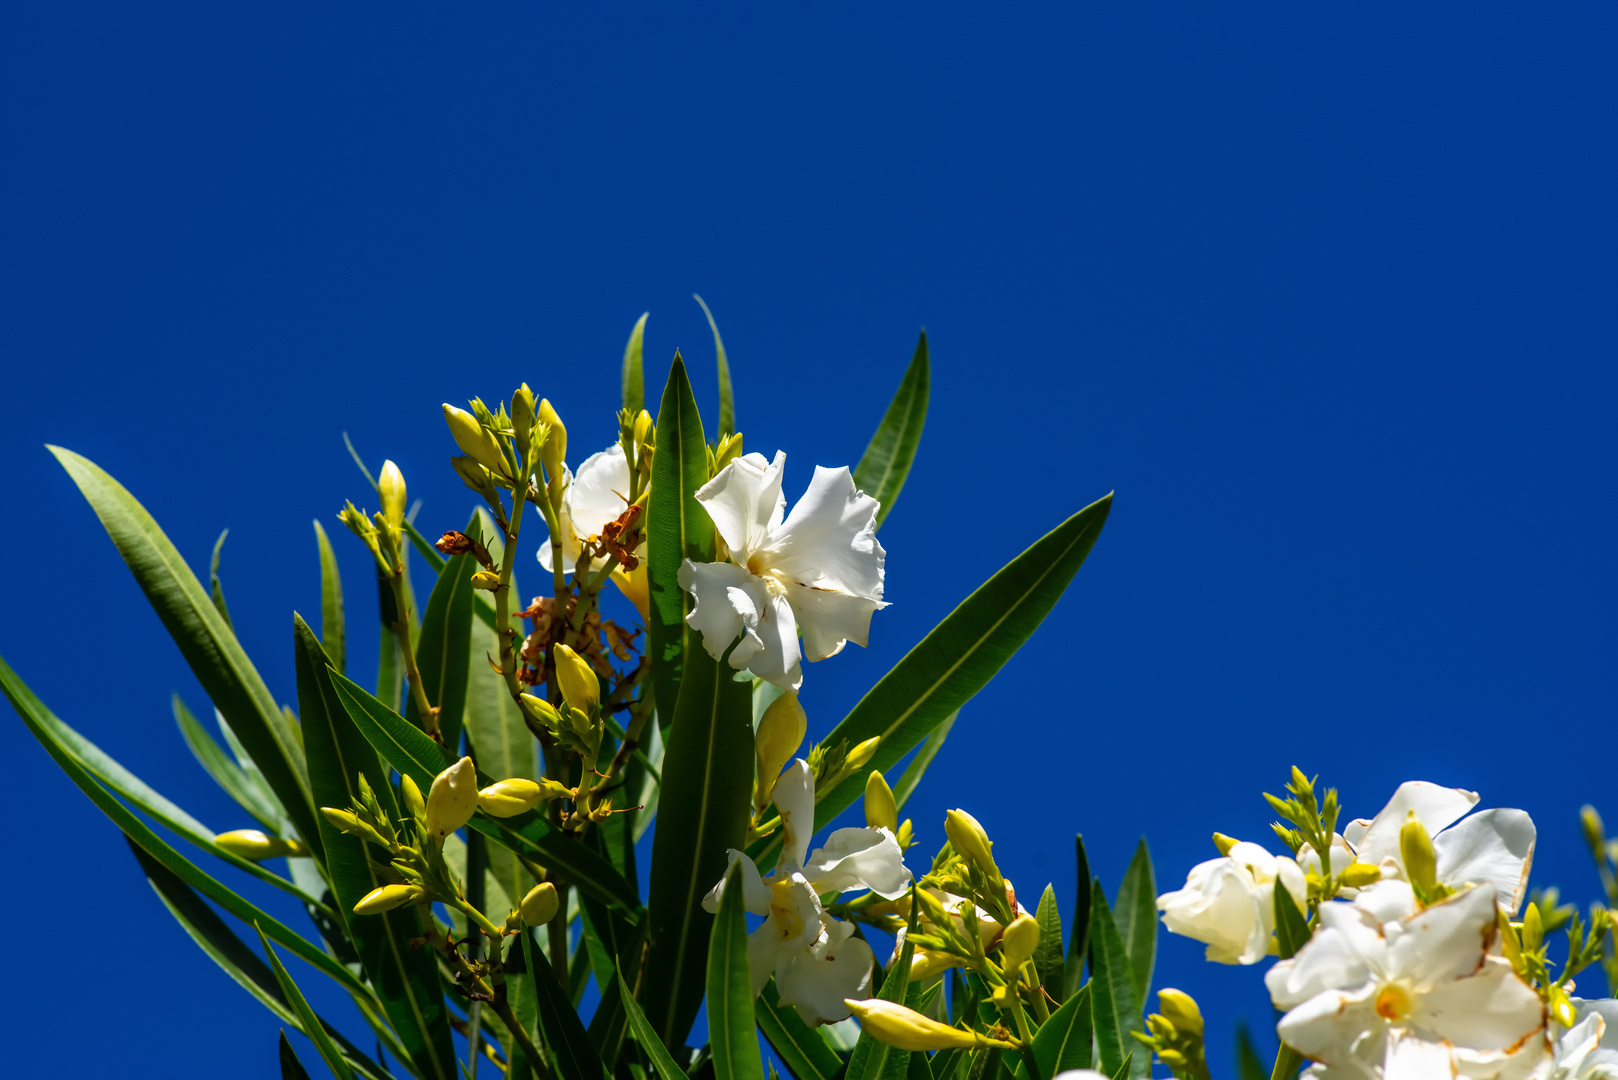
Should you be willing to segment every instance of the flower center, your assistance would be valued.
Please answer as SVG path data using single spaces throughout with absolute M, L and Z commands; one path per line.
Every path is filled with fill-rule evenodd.
M 804 922 L 793 899 L 793 882 L 776 882 L 771 885 L 772 897 L 770 916 L 776 927 L 779 937 L 784 941 L 794 940 L 803 934 Z
M 1398 984 L 1390 983 L 1383 986 L 1375 997 L 1374 1006 L 1376 1013 L 1385 1020 L 1396 1022 L 1406 1017 L 1412 1008 L 1408 992 Z

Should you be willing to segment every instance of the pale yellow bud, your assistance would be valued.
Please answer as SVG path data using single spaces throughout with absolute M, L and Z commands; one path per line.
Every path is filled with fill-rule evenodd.
M 1426 900 L 1432 899 L 1437 886 L 1436 869 L 1436 855 L 1430 836 L 1413 811 L 1409 811 L 1407 822 L 1400 829 L 1400 848 L 1406 876 L 1419 898 Z
M 1581 824 L 1586 842 L 1599 860 L 1605 839 L 1604 824 L 1599 814 L 1593 806 L 1586 805 L 1581 808 Z
M 972 1033 L 942 1024 L 900 1004 L 880 999 L 857 1000 L 845 999 L 845 1004 L 860 1023 L 862 1030 L 883 1043 L 905 1051 L 927 1051 L 945 1049 L 971 1049 L 979 1045 L 979 1038 Z M 989 1043 L 1004 1045 L 994 1040 L 985 1039 Z
M 1537 950 L 1544 942 L 1543 922 L 1538 904 L 1529 903 L 1524 912 L 1521 934 L 1521 948 L 1527 951 Z
M 1226 856 L 1238 841 L 1234 838 L 1221 833 L 1215 832 L 1212 838 L 1215 845 L 1221 856 Z
M 561 718 L 557 710 L 544 699 L 532 694 L 521 694 L 521 700 L 533 716 L 546 726 L 552 728 L 560 724 Z
M 537 926 L 548 922 L 555 917 L 559 910 L 559 897 L 553 884 L 546 882 L 533 887 L 521 900 L 519 910 L 523 922 L 530 926 Z
M 1203 1035 L 1204 1027 L 1203 1017 L 1197 1004 L 1190 996 L 1181 991 L 1171 988 L 1164 988 L 1158 992 L 1160 1013 L 1180 1032 L 1199 1039 Z
M 329 807 L 321 807 L 321 812 L 331 824 L 340 830 L 347 833 L 360 833 L 366 828 L 356 815 L 350 811 Z
M 845 763 L 845 768 L 851 772 L 859 770 L 871 761 L 882 740 L 880 735 L 863 741 L 857 744 L 849 751 Z
M 497 473 L 506 474 L 507 466 L 497 439 L 470 413 L 445 403 L 442 407 L 453 438 L 464 454 L 485 467 Z
M 513 395 L 510 405 L 510 413 L 513 424 L 513 429 L 519 444 L 526 443 L 535 418 L 535 401 L 533 393 L 526 383 L 523 383 Z
M 653 431 L 653 420 L 649 412 L 643 409 L 637 415 L 634 420 L 633 433 L 633 438 L 636 445 L 641 446 L 647 442 Z
M 390 460 L 385 460 L 378 477 L 378 492 L 384 518 L 395 529 L 401 528 L 404 522 L 407 500 L 407 491 L 406 484 L 401 472 L 395 463 Z
M 213 840 L 219 847 L 241 858 L 256 861 L 283 856 L 300 856 L 309 854 L 307 847 L 297 840 L 273 837 L 259 830 L 244 829 L 230 831 L 216 835 Z
M 507 818 L 533 809 L 542 801 L 567 794 L 567 789 L 554 781 L 548 780 L 537 782 L 521 778 L 513 778 L 500 781 L 479 791 L 478 806 L 493 817 Z
M 401 795 L 406 810 L 413 818 L 424 821 L 426 813 L 426 804 L 417 784 L 409 775 L 401 775 L 400 782 Z
M 893 794 L 881 772 L 873 770 L 868 777 L 864 797 L 864 808 L 868 826 L 874 828 L 885 828 L 894 832 L 898 827 L 896 802 Z
M 440 840 L 463 826 L 471 819 L 478 805 L 478 795 L 474 765 L 469 757 L 464 757 L 437 775 L 426 800 L 426 818 L 428 831 Z
M 567 704 L 593 718 L 599 703 L 600 691 L 599 680 L 593 669 L 575 650 L 564 644 L 558 644 L 555 648 L 555 674 L 563 697 Z
M 500 576 L 497 572 L 490 570 L 478 570 L 471 576 L 471 582 L 474 588 L 492 592 L 497 591 L 500 586 Z
M 547 399 L 541 399 L 537 412 L 538 421 L 547 427 L 544 443 L 541 447 L 541 457 L 548 480 L 557 481 L 561 476 L 567 448 L 567 431 L 560 418 Z
M 910 976 L 911 981 L 923 981 L 952 968 L 963 966 L 964 962 L 961 958 L 945 952 L 915 948 L 913 954 Z
M 366 915 L 381 914 L 398 908 L 413 902 L 424 895 L 424 891 L 418 886 L 398 884 L 380 886 L 366 894 L 355 906 L 353 910 L 357 914 Z
M 1355 888 L 1363 888 L 1381 879 L 1381 871 L 1379 867 L 1368 863 L 1356 862 L 1344 869 L 1339 875 L 1339 879 L 1343 885 Z
M 758 802 L 760 806 L 767 802 L 781 772 L 800 747 L 806 734 L 807 726 L 806 715 L 795 692 L 788 691 L 769 705 L 760 720 L 755 739 L 755 749 L 759 789 Z
M 1030 959 L 1038 945 L 1040 936 L 1038 924 L 1032 916 L 1020 915 L 1003 932 L 1001 942 L 1003 952 L 1004 966 L 1008 973 L 1008 977 Z
M 999 872 L 992 855 L 992 844 L 980 823 L 971 815 L 962 810 L 954 809 L 946 812 L 945 832 L 950 842 L 958 854 L 992 876 L 998 876 Z

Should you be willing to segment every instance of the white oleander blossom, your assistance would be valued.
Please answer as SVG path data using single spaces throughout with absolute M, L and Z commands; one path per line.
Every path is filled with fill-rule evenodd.
M 1258 844 L 1238 841 L 1223 858 L 1209 860 L 1193 867 L 1183 888 L 1158 896 L 1157 905 L 1167 930 L 1206 943 L 1206 958 L 1219 963 L 1251 965 L 1268 955 L 1274 927 L 1274 888 L 1278 882 L 1283 885 L 1303 912 L 1308 897 L 1305 873 L 1291 857 L 1273 855 Z
M 558 521 L 562 534 L 562 571 L 573 572 L 583 542 L 598 537 L 604 527 L 624 513 L 631 488 L 630 471 L 622 445 L 614 444 L 604 451 L 593 454 L 582 463 L 576 475 L 563 466 L 564 492 Z M 553 544 L 548 538 L 539 548 L 538 561 L 547 570 L 553 569 Z
M 1343 837 L 1359 861 L 1380 867 L 1384 878 L 1405 878 L 1400 849 L 1400 831 L 1413 812 L 1431 837 L 1437 857 L 1437 881 L 1454 889 L 1473 883 L 1493 884 L 1500 903 L 1509 913 L 1516 913 L 1524 898 L 1536 840 L 1535 824 L 1525 811 L 1514 809 L 1493 809 L 1471 814 L 1480 799 L 1477 793 L 1421 781 L 1402 783 L 1386 806 L 1372 819 L 1359 819 L 1344 827 Z
M 1278 962 L 1265 976 L 1275 1006 L 1287 1010 L 1277 1026 L 1281 1040 L 1318 1064 L 1310 1076 L 1330 1080 L 1350 1074 L 1394 1080 L 1464 1076 L 1472 1080 L 1512 1080 L 1529 1076 L 1547 1059 L 1545 1006 L 1538 996 L 1492 948 L 1497 924 L 1495 886 L 1484 882 L 1422 909 L 1407 882 L 1386 879 L 1361 891 L 1354 901 L 1322 903 L 1316 933 L 1293 958 Z
M 867 998 L 874 958 L 868 943 L 853 935 L 853 925 L 825 914 L 819 900 L 821 894 L 865 889 L 889 900 L 903 896 L 912 881 L 896 839 L 887 828 L 843 828 L 831 833 L 823 847 L 808 850 L 814 822 L 814 778 L 806 761 L 796 758 L 777 782 L 772 797 L 781 818 L 784 844 L 778 864 L 768 878 L 763 878 L 753 861 L 740 850 L 729 850 L 730 868 L 740 864 L 745 909 L 766 919 L 748 938 L 748 955 L 753 993 L 758 995 L 773 973 L 781 1003 L 795 1006 L 803 1020 L 811 1026 L 843 1020 L 852 1014 L 843 1001 Z M 728 872 L 702 901 L 709 912 L 717 912 L 729 876 Z
M 733 645 L 729 664 L 793 691 L 801 685 L 801 658 L 817 661 L 837 654 L 849 640 L 864 647 L 872 613 L 883 607 L 884 550 L 874 535 L 878 501 L 856 489 L 849 469 L 818 467 L 807 491 L 787 515 L 781 486 L 786 454 L 778 452 L 772 463 L 755 452 L 731 462 L 696 493 L 728 551 L 728 561 L 682 564 L 677 580 L 696 602 L 686 621 L 701 634 L 705 649 L 717 660 Z

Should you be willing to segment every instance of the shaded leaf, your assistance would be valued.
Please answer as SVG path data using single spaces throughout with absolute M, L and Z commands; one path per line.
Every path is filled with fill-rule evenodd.
M 183 738 L 195 757 L 216 784 L 253 817 L 273 831 L 279 831 L 282 816 L 279 806 L 262 794 L 258 786 L 252 782 L 242 768 L 213 738 L 184 705 L 177 693 L 171 696 L 172 709 Z M 81 761 L 85 754 L 79 749 Z
M 1033 959 L 1042 986 L 1059 1002 L 1065 998 L 1065 969 L 1063 949 L 1064 945 L 1060 913 L 1053 886 L 1048 884 L 1042 894 L 1035 913 L 1040 935 Z
M 958 716 L 958 710 L 944 718 L 924 739 L 894 787 L 893 792 L 897 809 L 902 809 L 919 784 L 932 761 L 942 747 Z
M 1269 1076 L 1254 1046 L 1250 1032 L 1244 1023 L 1237 1027 L 1237 1080 L 1269 1080 Z
M 210 560 L 210 598 L 215 608 L 227 626 L 232 626 L 219 575 L 219 569 L 223 545 L 228 534 L 228 528 L 222 531 L 215 543 Z
M 763 1066 L 759 1051 L 748 957 L 746 917 L 739 863 L 729 873 L 729 882 L 721 901 L 710 939 L 707 964 L 706 999 L 710 1046 L 717 1080 L 763 1080 Z
M 778 991 L 772 977 L 754 1004 L 758 1026 L 777 1055 L 798 1080 L 834 1080 L 842 1068 L 843 1062 L 818 1033 L 805 1024 L 795 1007 L 781 1005 Z
M 1128 1032 L 1145 1030 L 1142 1010 L 1135 996 L 1133 973 L 1126 950 L 1100 883 L 1095 881 L 1092 888 L 1089 949 L 1091 1002 L 1099 1055 L 1098 1070 L 1115 1076 L 1136 1044 Z M 1133 1076 L 1143 1077 L 1149 1073 L 1150 1054 L 1134 1057 Z
M 717 325 L 709 308 L 699 295 L 692 295 L 702 308 L 711 330 L 715 343 L 719 398 L 718 437 L 722 439 L 735 432 L 733 392 L 731 377 L 727 356 Z
M 617 975 L 617 983 L 621 1002 L 636 1040 L 651 1060 L 662 1080 L 688 1080 L 687 1076 L 675 1061 L 654 1030 L 631 992 L 620 971 Z
M 353 1075 L 336 1046 L 327 1034 L 313 1010 L 285 968 L 272 945 L 261 929 L 255 927 L 259 932 L 260 942 L 285 998 L 297 1014 L 304 1032 L 310 1037 L 321 1057 L 338 1080 L 352 1080 Z
M 1032 1052 L 1042 1080 L 1050 1080 L 1065 1070 L 1093 1068 L 1092 1056 L 1094 1029 L 1089 987 L 1083 987 L 1039 1028 L 1032 1042 Z M 1017 1073 L 1019 1080 L 1025 1080 L 1027 1073 L 1026 1064 L 1019 1062 Z
M 908 1071 L 911 1052 L 897 1049 L 862 1031 L 850 1056 L 845 1080 L 903 1080 Z M 876 998 L 901 1004 L 912 1004 L 908 999 L 911 988 L 909 979 L 914 949 L 911 939 L 916 933 L 920 905 L 912 902 L 906 941 L 896 961 L 888 967 Z
M 321 570 L 321 636 L 322 644 L 333 666 L 341 673 L 346 671 L 346 634 L 343 596 L 339 571 L 335 555 L 327 535 L 319 520 L 313 520 Z
M 1070 999 L 1082 983 L 1087 956 L 1090 924 L 1090 909 L 1093 880 L 1081 834 L 1076 834 L 1076 894 L 1065 966 L 1065 984 L 1063 1000 Z
M 639 413 L 644 407 L 645 391 L 643 369 L 643 345 L 645 326 L 649 316 L 648 312 L 641 315 L 633 327 L 625 349 L 622 367 L 622 407 L 633 415 Z
M 1148 995 L 1155 958 L 1157 927 L 1155 880 L 1146 841 L 1142 837 L 1116 895 L 1115 921 L 1129 957 L 1136 1001 L 1144 1005 Z
M 479 566 L 470 553 L 453 556 L 447 561 L 429 596 L 416 643 L 417 666 L 428 702 L 439 708 L 438 722 L 443 744 L 450 757 L 457 757 L 467 696 L 473 617 L 472 605 L 475 592 L 470 579 Z M 424 726 L 416 706 L 415 697 L 412 693 L 407 699 L 405 716 L 418 726 Z
M 404 666 L 401 648 L 393 627 L 399 621 L 396 598 L 387 575 L 378 568 L 376 575 L 378 595 L 380 630 L 376 697 L 391 710 L 397 712 L 400 707 Z
M 282 1080 L 310 1080 L 309 1075 L 299 1061 L 283 1030 L 279 1035 L 279 1045 L 278 1049 Z
M 532 946 L 532 935 L 522 934 L 521 940 L 526 962 L 531 970 L 537 1005 L 538 1023 L 546 1052 L 553 1057 L 556 1075 L 571 1080 L 605 1080 L 604 1068 L 572 1003 L 564 993 L 553 969 L 542 951 Z
M 890 405 L 853 474 L 856 487 L 880 501 L 875 525 L 879 528 L 898 496 L 914 460 L 925 421 L 929 396 L 930 370 L 927 337 L 922 331 L 911 362 Z
M 1289 890 L 1283 887 L 1273 889 L 1273 901 L 1277 942 L 1280 959 L 1290 959 L 1309 939 L 1311 934 L 1306 918 L 1299 909 Z

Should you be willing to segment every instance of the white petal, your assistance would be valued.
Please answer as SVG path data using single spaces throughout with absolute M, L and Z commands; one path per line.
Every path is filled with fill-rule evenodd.
M 1484 1051 L 1510 1049 L 1543 1026 L 1545 1009 L 1538 994 L 1519 979 L 1506 959 L 1493 957 L 1477 975 L 1445 981 L 1414 997 L 1409 1022 L 1459 1046 Z
M 773 935 L 779 952 L 790 953 L 807 949 L 815 945 L 823 936 L 822 910 L 816 890 L 801 874 L 794 873 L 788 876 L 774 874 L 768 887 L 771 897 L 768 915 L 762 927 Z
M 887 899 L 896 899 L 909 888 L 913 876 L 903 863 L 903 855 L 893 834 L 884 828 L 844 828 L 833 832 L 822 847 L 815 850 L 805 862 L 805 872 L 819 893 L 867 889 Z
M 1390 924 L 1384 929 L 1388 939 L 1387 977 L 1408 979 L 1418 988 L 1430 987 L 1471 974 L 1481 967 L 1487 946 L 1492 942 L 1496 918 L 1494 888 L 1488 885 L 1479 885 L 1432 905 L 1399 923 Z
M 1403 879 L 1385 879 L 1359 891 L 1353 902 L 1354 906 L 1368 917 L 1374 925 L 1398 921 L 1415 914 L 1419 908 L 1412 887 Z
M 1356 845 L 1356 852 L 1360 861 L 1376 864 L 1388 857 L 1400 857 L 1399 833 L 1407 820 L 1408 812 L 1412 810 L 1430 835 L 1435 835 L 1467 813 L 1479 801 L 1476 793 L 1421 781 L 1411 781 L 1400 785 L 1389 802 L 1370 823 Z M 1351 833 L 1357 833 L 1356 822 L 1345 830 L 1345 837 L 1354 843 Z
M 814 828 L 814 776 L 807 763 L 800 758 L 794 760 L 782 773 L 773 791 L 772 800 L 782 818 L 783 846 L 780 865 L 790 873 L 803 867 Z
M 1314 996 L 1285 1014 L 1277 1024 L 1277 1033 L 1284 1042 L 1309 1058 L 1334 1066 L 1350 1065 L 1357 1053 L 1368 1056 L 1373 1047 L 1365 1045 L 1368 1034 L 1374 1044 L 1385 1032 L 1387 1026 L 1375 1011 L 1373 1000 L 1377 987 L 1368 983 L 1352 991 L 1332 990 Z
M 1402 1034 L 1392 1039 L 1387 1047 L 1382 1080 L 1454 1080 L 1457 1072 L 1451 1047 L 1441 1042 L 1433 1042 Z
M 760 613 L 769 602 L 768 591 L 763 582 L 729 562 L 697 563 L 687 559 L 677 574 L 680 586 L 692 595 L 694 604 L 686 619 L 687 624 L 701 635 L 704 649 L 718 660 L 738 637 L 742 638 L 731 655 L 731 665 L 740 668 L 765 648 L 759 633 Z
M 857 491 L 848 468 L 828 469 L 817 466 L 813 481 L 778 530 L 772 531 L 766 553 L 771 569 L 789 579 L 811 588 L 835 590 L 880 602 L 883 593 L 884 551 L 875 536 L 876 499 Z
M 562 539 L 562 570 L 566 573 L 572 573 L 581 550 L 567 506 L 566 494 L 558 518 L 558 524 Z M 547 537 L 537 553 L 538 562 L 548 572 L 555 570 L 552 563 L 552 541 Z M 563 474 L 564 490 L 572 485 L 573 475 L 564 465 Z
M 867 995 L 874 962 L 870 947 L 863 939 L 852 936 L 851 924 L 828 918 L 824 942 L 812 952 L 801 952 L 780 958 L 775 973 L 781 1003 L 796 1006 L 804 1023 L 814 1026 L 843 1019 L 850 1015 L 843 999 L 861 999 Z
M 1317 995 L 1333 990 L 1361 987 L 1370 979 L 1373 968 L 1380 968 L 1385 951 L 1385 943 L 1376 929 L 1367 925 L 1354 907 L 1346 903 L 1332 902 L 1320 905 L 1318 926 L 1314 935 L 1292 959 L 1279 962 L 1266 973 L 1265 981 L 1276 1007 L 1284 1009 L 1296 1007 Z
M 1259 957 L 1248 958 L 1255 934 L 1267 939 L 1269 930 L 1261 924 L 1261 915 L 1252 895 L 1252 879 L 1250 873 L 1233 859 L 1221 858 L 1200 863 L 1190 871 L 1184 889 L 1160 895 L 1156 903 L 1168 931 L 1206 943 L 1208 960 L 1224 963 L 1254 963 Z
M 631 480 L 626 458 L 621 446 L 616 444 L 605 451 L 590 455 L 579 468 L 565 495 L 566 509 L 571 517 L 574 531 L 581 539 L 598 536 L 605 525 L 619 517 L 626 509 Z
M 766 544 L 771 530 L 781 519 L 785 504 L 781 489 L 785 453 L 778 452 L 773 462 L 767 462 L 759 453 L 748 454 L 726 465 L 716 476 L 696 491 L 695 497 L 705 508 L 719 533 L 738 563 L 745 563 L 749 555 Z
M 755 675 L 785 689 L 797 691 L 802 685 L 801 656 L 793 611 L 785 598 L 766 594 L 766 599 L 761 608 L 757 632 L 760 643 L 758 650 L 747 658 L 745 664 L 738 664 L 733 653 L 732 666 L 744 667 Z
M 849 640 L 862 647 L 867 645 L 870 620 L 874 611 L 889 605 L 879 601 L 828 590 L 810 588 L 793 582 L 786 585 L 786 595 L 803 638 L 803 649 L 809 660 L 818 661 L 837 654 Z
M 723 896 L 730 871 L 739 861 L 742 866 L 743 900 L 745 909 L 754 915 L 766 915 L 770 908 L 771 894 L 752 859 L 737 849 L 727 849 L 728 861 L 726 873 L 704 898 L 701 905 L 710 913 L 717 913 Z
M 752 992 L 756 999 L 773 973 L 780 954 L 779 938 L 767 920 L 747 936 L 747 954 Z
M 1486 882 L 1495 885 L 1498 900 L 1514 915 L 1520 905 L 1526 888 L 1536 840 L 1535 826 L 1527 812 L 1513 809 L 1492 809 L 1469 817 L 1433 838 L 1437 857 L 1437 876 L 1440 881 L 1455 888 L 1468 883 Z

